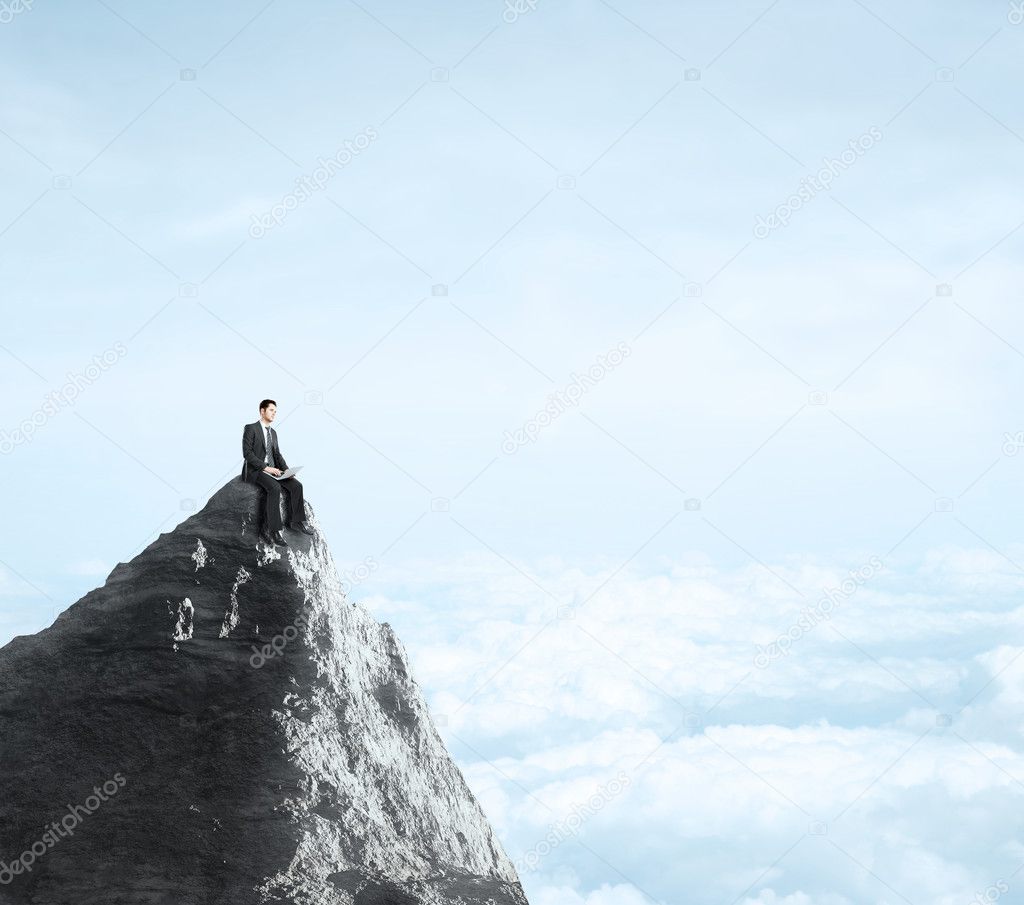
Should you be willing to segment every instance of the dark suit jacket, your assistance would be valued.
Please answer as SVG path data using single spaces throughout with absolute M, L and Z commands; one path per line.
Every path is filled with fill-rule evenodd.
M 264 439 L 265 433 L 261 422 L 257 422 L 245 425 L 243 432 L 242 449 L 244 462 L 241 474 L 242 479 L 248 481 L 254 481 L 256 475 L 262 472 L 265 467 L 266 445 Z M 288 465 L 280 451 L 275 430 L 270 427 L 271 443 L 270 458 L 276 468 L 287 471 Z

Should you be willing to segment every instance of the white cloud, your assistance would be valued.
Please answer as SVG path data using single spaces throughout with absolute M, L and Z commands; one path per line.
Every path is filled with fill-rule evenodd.
M 531 901 L 630 902 L 639 889 L 669 903 L 686 887 L 691 903 L 731 901 L 742 894 L 751 905 L 835 905 L 884 899 L 894 889 L 914 900 L 957 904 L 1021 863 L 1004 842 L 1015 833 L 1024 789 L 1024 740 L 1008 714 L 1018 714 L 1024 693 L 1024 656 L 1009 641 L 1024 620 L 1020 578 L 1007 573 L 972 594 L 972 577 L 995 565 L 984 550 L 947 550 L 926 557 L 916 569 L 883 569 L 841 599 L 830 615 L 799 634 L 787 655 L 757 668 L 754 647 L 781 636 L 830 588 L 839 587 L 853 565 L 795 559 L 769 565 L 793 590 L 757 564 L 728 572 L 695 561 L 644 572 L 637 563 L 608 580 L 615 567 L 569 568 L 557 560 L 523 565 L 544 591 L 499 561 L 479 557 L 385 567 L 369 607 L 390 620 L 409 648 L 415 675 L 427 690 L 433 712 L 447 715 L 446 738 L 513 858 L 519 861 Z M 558 830 L 616 776 L 625 775 L 623 790 L 587 812 L 570 833 Z M 576 602 L 573 618 L 556 618 L 561 600 Z M 538 860 L 522 861 L 553 837 L 558 840 Z M 577 880 L 598 877 L 607 885 L 585 889 Z M 941 828 L 960 821 L 971 831 L 951 834 Z
M 617 884 L 613 886 L 607 884 L 582 896 L 577 890 L 564 886 L 545 886 L 531 894 L 531 905 L 650 905 L 650 900 L 634 887 L 628 884 Z
M 770 888 L 761 891 L 756 898 L 745 897 L 742 901 L 742 905 L 849 905 L 850 900 L 842 896 L 830 894 L 812 897 L 802 891 L 786 895 L 780 895 Z

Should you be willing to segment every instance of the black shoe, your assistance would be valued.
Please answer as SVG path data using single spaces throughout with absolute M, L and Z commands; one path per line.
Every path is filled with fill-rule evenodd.
M 280 545 L 287 546 L 287 543 L 281 531 L 279 530 L 272 533 L 272 539 L 274 543 Z
M 294 522 L 289 525 L 290 530 L 302 532 L 304 534 L 312 536 L 314 532 L 306 521 L 296 523 Z

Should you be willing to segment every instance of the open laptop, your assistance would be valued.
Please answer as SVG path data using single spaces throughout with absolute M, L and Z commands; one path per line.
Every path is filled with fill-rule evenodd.
M 275 476 L 271 475 L 275 480 L 280 481 L 292 477 L 300 471 L 301 471 L 304 466 L 289 467 L 281 476 Z

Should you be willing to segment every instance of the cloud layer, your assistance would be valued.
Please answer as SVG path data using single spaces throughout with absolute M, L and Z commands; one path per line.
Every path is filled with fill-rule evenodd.
M 385 571 L 383 590 L 362 602 L 397 627 L 448 742 L 520 868 L 533 901 L 595 903 L 674 902 L 816 905 L 893 901 L 965 903 L 997 882 L 1020 888 L 1024 849 L 1017 841 L 1024 780 L 1024 742 L 1016 718 L 1024 692 L 1024 657 L 1008 640 L 1020 634 L 1024 577 L 986 549 L 936 549 L 919 563 L 884 564 L 817 622 L 794 633 L 802 618 L 864 563 L 789 562 L 724 571 L 702 564 L 565 569 L 560 563 L 507 564 L 495 558 L 468 557 L 440 566 L 417 561 Z M 779 637 L 795 638 L 783 656 L 764 662 L 757 653 Z

